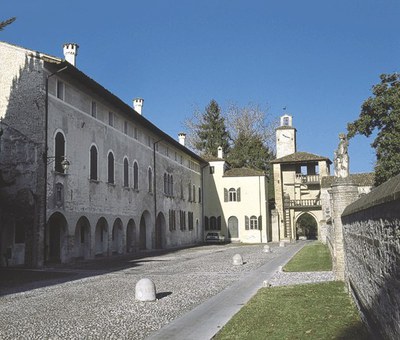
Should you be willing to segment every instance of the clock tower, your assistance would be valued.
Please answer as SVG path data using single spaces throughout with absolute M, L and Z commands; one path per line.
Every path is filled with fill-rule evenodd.
M 292 125 L 292 116 L 286 114 L 280 117 L 280 126 L 276 130 L 276 158 L 280 158 L 294 153 L 296 152 L 296 129 Z

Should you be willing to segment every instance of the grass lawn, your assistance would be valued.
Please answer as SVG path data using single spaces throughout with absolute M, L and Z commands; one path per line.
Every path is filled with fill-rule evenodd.
M 332 262 L 329 250 L 327 246 L 317 241 L 305 246 L 302 250 L 301 250 L 284 266 L 283 270 L 287 272 L 300 272 L 323 271 L 332 271 Z
M 329 282 L 325 283 L 268 288 L 262 288 L 221 330 L 213 339 L 249 339 L 253 340 L 262 339 L 342 339 L 363 340 L 368 339 L 357 312 L 350 299 L 343 282 Z
M 288 286 L 269 288 L 262 288 L 221 330 L 213 339 L 219 340 L 226 339 L 244 339 L 255 340 L 274 339 L 278 340 L 311 339 L 333 339 L 364 340 L 368 339 L 368 335 L 359 317 L 358 312 L 345 289 L 344 282 L 326 282 L 324 283 Z M 294 256 L 284 268 L 284 271 L 291 272 L 327 271 L 332 270 L 332 263 L 328 247 L 319 242 L 314 242 L 307 245 Z

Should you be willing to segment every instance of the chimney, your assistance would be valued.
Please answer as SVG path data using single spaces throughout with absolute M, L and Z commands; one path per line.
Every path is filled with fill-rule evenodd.
M 186 134 L 181 132 L 181 133 L 178 134 L 178 139 L 180 144 L 184 146 L 185 146 L 185 142 Z
M 76 66 L 76 56 L 78 55 L 78 51 L 79 45 L 75 43 L 65 43 L 63 46 L 63 51 L 65 59 L 68 62 L 74 66 Z
M 144 99 L 140 98 L 135 98 L 133 101 L 133 107 L 135 111 L 141 115 L 142 113 L 142 109 L 144 101 Z
M 220 159 L 223 159 L 223 150 L 221 146 L 219 146 L 218 149 L 217 157 Z

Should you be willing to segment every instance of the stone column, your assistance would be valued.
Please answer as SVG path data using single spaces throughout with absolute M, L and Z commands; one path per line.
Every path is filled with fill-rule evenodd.
M 332 259 L 333 263 L 333 271 L 337 280 L 344 280 L 345 264 L 344 258 L 343 229 L 341 216 L 345 208 L 351 203 L 358 199 L 359 196 L 358 191 L 358 187 L 347 177 L 344 178 L 336 177 L 332 185 L 331 196 L 332 194 L 332 225 L 334 229 L 333 234 L 334 238 L 332 243 L 333 249 Z

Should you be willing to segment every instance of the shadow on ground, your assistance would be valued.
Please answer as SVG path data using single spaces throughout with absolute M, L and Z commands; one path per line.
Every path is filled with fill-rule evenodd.
M 184 248 L 178 248 L 166 250 L 157 250 L 147 251 L 94 259 L 64 264 L 47 264 L 44 268 L 36 269 L 17 267 L 0 268 L 0 296 L 24 292 L 34 289 L 45 287 L 67 282 L 109 273 L 131 268 L 139 267 L 145 262 L 153 262 L 157 259 L 144 259 L 150 257 L 174 253 L 183 249 L 188 249 L 197 248 L 201 245 Z M 167 291 L 162 297 L 169 295 Z

